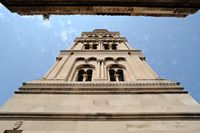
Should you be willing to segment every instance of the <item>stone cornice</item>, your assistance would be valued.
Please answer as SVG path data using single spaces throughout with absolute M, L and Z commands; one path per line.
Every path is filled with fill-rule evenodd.
M 25 112 L 19 112 L 15 113 L 9 112 L 0 112 L 0 121 L 9 120 L 22 120 L 27 121 L 25 120 L 31 121 L 29 120 L 40 121 L 44 121 L 42 120 L 49 121 L 47 120 L 54 121 L 130 121 L 128 120 L 135 121 L 149 121 L 153 120 L 164 121 L 180 121 L 178 120 L 185 121 L 200 121 L 200 112 L 186 113 L 182 112 L 168 113 L 169 112 L 163 113 L 140 113 L 136 114 L 136 113 L 131 114 L 117 113 L 82 113 L 78 114 L 74 113 L 41 113 L 33 112 L 29 113 Z
M 153 89 L 145 90 L 113 90 L 106 90 L 97 91 L 94 89 L 89 90 L 89 89 L 82 90 L 78 91 L 73 89 L 69 90 L 60 90 L 59 88 L 55 90 L 56 89 L 40 89 L 36 88 L 38 89 L 21 89 L 17 91 L 15 91 L 15 94 L 69 94 L 88 95 L 86 94 L 100 95 L 104 94 L 105 95 L 119 95 L 121 94 L 126 95 L 143 94 L 186 94 L 189 92 L 182 90 L 173 89 L 157 90 Z
M 166 80 L 152 80 L 148 79 L 150 80 L 140 80 L 133 82 L 68 82 L 61 80 L 36 80 L 29 82 L 23 83 L 23 86 L 20 88 L 25 88 L 29 86 L 35 86 L 39 87 L 43 85 L 43 87 L 42 88 L 46 86 L 52 86 L 68 88 L 104 88 L 182 88 L 179 83 L 175 82 L 173 82 Z
M 163 80 L 165 81 L 160 80 L 156 81 L 152 80 L 148 81 L 147 79 L 146 83 L 144 80 L 135 82 L 90 82 L 92 83 L 86 82 L 69 82 L 53 80 L 36 80 L 38 81 L 34 81 L 26 83 L 25 83 L 20 87 L 18 91 L 15 91 L 16 94 L 161 94 L 166 93 L 171 94 L 176 93 L 188 93 L 188 92 L 184 90 L 184 88 L 179 85 L 179 83 L 168 81 Z
M 83 53 L 84 55 L 84 53 L 88 54 L 88 52 L 96 54 L 99 53 L 103 54 L 102 53 L 106 54 L 105 53 L 111 54 L 114 53 L 114 54 L 119 53 L 129 53 L 129 52 L 133 54 L 137 54 L 143 56 L 142 52 L 140 51 L 142 50 L 60 50 L 60 55 L 64 55 L 70 53 Z
M 120 35 L 120 33 L 116 31 L 108 31 L 104 32 L 106 31 L 102 32 L 96 32 L 92 31 L 94 32 L 82 32 L 81 36 L 82 35 L 86 35 L 97 34 L 105 35 L 103 34 L 115 34 Z
M 99 42 L 100 40 L 100 42 L 104 41 L 104 42 L 108 41 L 117 42 L 124 42 L 125 41 L 126 42 L 127 41 L 125 37 L 108 37 L 102 38 L 104 37 L 100 38 L 98 37 L 94 38 L 96 37 L 83 38 L 79 37 L 77 38 L 73 41 L 78 42 L 89 42 L 87 41 L 94 42 Z

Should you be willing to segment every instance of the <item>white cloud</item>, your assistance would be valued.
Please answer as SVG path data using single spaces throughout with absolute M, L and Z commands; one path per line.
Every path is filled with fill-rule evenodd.
M 67 37 L 67 32 L 65 31 L 61 31 L 60 36 L 62 41 L 65 42 L 66 42 L 68 38 Z
M 68 25 L 71 25 L 72 23 L 71 19 L 70 21 L 69 19 L 67 22 Z
M 51 24 L 50 20 L 43 20 L 43 21 L 42 25 L 46 27 L 47 28 L 51 28 L 52 25 Z
M 146 33 L 143 37 L 143 38 L 145 41 L 149 41 L 151 38 L 151 36 L 147 34 Z
M 21 16 L 21 17 L 27 19 L 31 19 L 35 17 L 33 16 Z
M 60 18 L 58 21 L 62 27 L 65 27 L 65 23 L 64 23 L 63 19 Z

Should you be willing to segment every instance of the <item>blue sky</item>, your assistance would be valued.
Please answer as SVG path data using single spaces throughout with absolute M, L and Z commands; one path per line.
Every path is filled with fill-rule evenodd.
M 56 56 L 59 54 L 59 50 L 70 48 L 75 37 L 79 37 L 82 31 L 91 31 L 98 28 L 105 28 L 112 31 L 119 31 L 123 36 L 127 38 L 132 47 L 139 49 L 143 51 L 149 64 L 160 77 L 175 81 L 181 82 L 182 86 L 199 102 L 200 102 L 200 55 L 200 13 L 183 18 L 143 17 L 123 16 L 81 16 L 77 15 L 73 16 L 51 16 L 49 21 L 44 21 L 41 16 L 33 16 L 29 17 L 20 16 L 14 13 L 9 12 L 6 8 L 0 5 L 0 83 L 0 106 L 8 100 L 13 95 L 15 90 L 24 82 L 40 78 L 50 67 L 55 61 Z

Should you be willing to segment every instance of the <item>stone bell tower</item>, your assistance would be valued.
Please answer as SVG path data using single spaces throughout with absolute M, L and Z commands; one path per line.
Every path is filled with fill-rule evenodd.
M 24 83 L 15 93 L 13 97 L 0 109 L 0 132 L 5 133 L 64 133 L 68 132 L 73 133 L 136 133 L 199 133 L 200 127 L 200 106 L 179 83 L 160 78 L 150 67 L 145 60 L 144 56 L 140 50 L 132 49 L 126 39 L 121 36 L 119 32 L 113 32 L 103 29 L 97 29 L 91 32 L 83 32 L 81 37 L 76 38 L 70 50 L 62 50 L 57 58 L 55 63 L 47 73 L 40 79 Z

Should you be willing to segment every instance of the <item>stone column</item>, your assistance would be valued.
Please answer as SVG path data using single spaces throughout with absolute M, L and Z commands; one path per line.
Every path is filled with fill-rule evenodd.
M 103 43 L 101 42 L 99 42 L 100 48 L 100 50 L 103 50 Z
M 112 50 L 112 43 L 109 43 L 109 50 Z
M 91 44 L 89 44 L 89 49 L 91 50 L 93 45 Z
M 119 80 L 119 74 L 116 74 L 114 75 L 117 83 Z
M 101 69 L 100 64 L 100 60 L 97 60 L 97 79 L 99 79 L 101 75 Z
M 83 82 L 85 82 L 87 78 L 87 74 L 83 74 Z
M 101 62 L 101 78 L 105 78 L 105 61 L 103 59 Z

